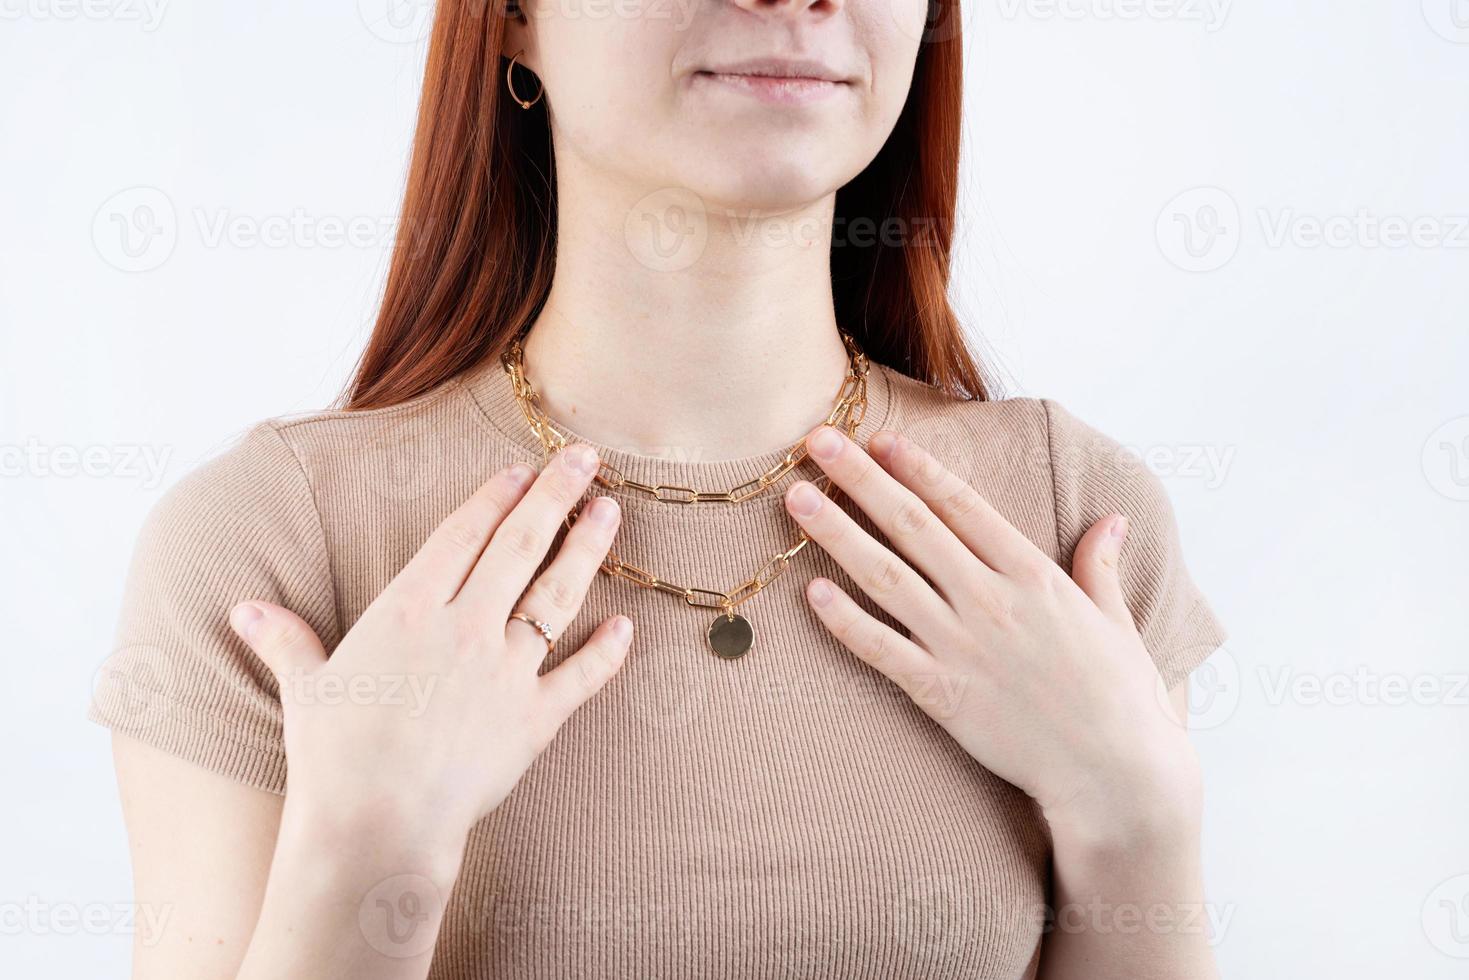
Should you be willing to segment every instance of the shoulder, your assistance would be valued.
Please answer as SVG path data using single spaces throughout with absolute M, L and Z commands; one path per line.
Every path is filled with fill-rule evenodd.
M 1017 466 L 1035 477 L 1045 477 L 1048 467 L 1046 452 L 1048 438 L 1046 415 L 1041 398 L 1021 397 L 979 400 L 960 397 L 951 392 L 912 377 L 890 367 L 879 366 L 889 383 L 889 407 L 884 425 L 916 443 L 962 477 L 996 462 Z
M 962 476 L 982 476 L 1003 482 L 1007 488 L 1050 499 L 1061 516 L 1074 507 L 1128 504 L 1149 514 L 1166 502 L 1166 492 L 1159 478 L 1146 468 L 1141 457 L 1120 440 L 1094 426 L 1057 399 L 1048 397 L 1014 397 L 991 400 L 965 399 L 885 367 L 890 377 L 892 400 L 888 426 L 897 429 Z
M 1006 491 L 1022 494 L 1028 502 L 1058 504 L 1062 510 L 1078 499 L 1152 498 L 1164 492 L 1160 482 L 1123 442 L 1093 426 L 1055 398 L 1026 396 L 986 400 L 965 399 L 886 367 L 890 379 L 892 400 L 887 426 L 900 431 L 961 476 L 1001 483 Z
M 275 522 L 289 516 L 323 519 L 344 508 L 357 511 L 420 499 L 441 477 L 446 463 L 464 460 L 466 448 L 496 442 L 486 432 L 483 418 L 459 380 L 454 379 L 411 401 L 385 408 L 366 410 L 326 410 L 273 417 L 259 421 L 233 439 L 223 451 L 192 469 L 154 507 L 160 516 L 204 522 Z

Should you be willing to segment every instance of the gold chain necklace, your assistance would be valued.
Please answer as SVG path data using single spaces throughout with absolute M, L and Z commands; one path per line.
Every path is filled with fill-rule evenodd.
M 799 526 L 794 543 L 768 560 L 755 575 L 727 591 L 679 585 L 628 562 L 610 550 L 599 570 L 642 587 L 681 597 L 690 607 L 721 609 L 721 613 L 710 625 L 705 636 L 713 653 L 725 659 L 737 659 L 749 651 L 754 641 L 753 627 L 747 618 L 734 612 L 735 607 L 747 602 L 779 576 L 810 539 Z M 665 503 L 687 504 L 711 502 L 740 503 L 764 492 L 808 457 L 804 440 L 789 449 L 782 461 L 754 479 L 724 491 L 704 491 L 682 486 L 650 485 L 627 479 L 620 471 L 603 462 L 593 480 L 611 489 L 629 489 Z M 502 355 L 502 365 L 510 377 L 515 396 L 530 427 L 540 443 L 545 463 L 568 442 L 540 405 L 540 398 L 523 370 L 523 332 L 512 340 Z M 866 414 L 869 362 L 855 340 L 845 331 L 840 332 L 849 357 L 849 369 L 824 424 L 841 427 L 850 438 Z M 812 482 L 829 495 L 831 481 L 824 473 Z M 569 530 L 582 509 L 580 502 L 564 521 Z

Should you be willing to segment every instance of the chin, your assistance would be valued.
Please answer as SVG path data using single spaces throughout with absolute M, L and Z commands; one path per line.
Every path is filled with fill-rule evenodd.
M 785 147 L 779 152 L 756 152 L 749 142 L 708 155 L 701 165 L 680 168 L 682 182 L 701 197 L 710 209 L 742 212 L 752 210 L 787 211 L 808 205 L 823 198 L 841 186 L 849 177 L 834 171 L 830 154 L 796 152 Z

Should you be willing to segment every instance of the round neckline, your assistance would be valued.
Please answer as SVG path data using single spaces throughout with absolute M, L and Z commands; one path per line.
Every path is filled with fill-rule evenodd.
M 753 479 L 783 461 L 795 442 L 758 453 L 729 459 L 703 460 L 651 455 L 590 440 L 557 417 L 552 420 L 569 442 L 582 442 L 593 446 L 602 462 L 620 471 L 625 478 L 650 485 L 685 486 L 706 490 L 730 488 Z M 498 353 L 461 375 L 460 380 L 486 419 L 496 431 L 540 460 L 543 450 L 525 417 Z M 868 356 L 867 409 L 852 436 L 863 447 L 872 434 L 886 426 L 893 398 L 890 369 Z M 808 458 L 785 475 L 774 487 L 737 505 L 741 507 L 783 505 L 782 490 L 799 479 L 813 480 L 823 473 L 819 465 Z M 634 491 L 608 488 L 596 483 L 596 492 L 616 496 L 623 505 L 673 506 Z M 723 512 L 728 505 L 690 504 L 681 509 L 692 513 L 707 508 Z

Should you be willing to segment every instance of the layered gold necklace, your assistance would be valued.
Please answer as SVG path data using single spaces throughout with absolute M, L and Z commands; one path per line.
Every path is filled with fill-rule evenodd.
M 629 562 L 610 550 L 599 570 L 643 588 L 656 590 L 680 598 L 691 607 L 721 610 L 705 633 L 711 651 L 724 659 L 739 659 L 753 647 L 754 631 L 750 620 L 734 610 L 752 598 L 779 576 L 810 539 L 798 526 L 793 545 L 771 557 L 753 576 L 727 590 L 680 585 Z M 662 484 L 651 485 L 628 479 L 618 470 L 603 461 L 593 480 L 606 487 L 640 493 L 662 503 L 686 505 L 708 503 L 738 504 L 762 494 L 807 458 L 804 439 L 787 450 L 783 460 L 755 478 L 723 491 Z M 568 444 L 564 433 L 557 428 L 541 406 L 540 398 L 523 370 L 523 332 L 512 340 L 501 358 L 522 412 L 541 445 L 544 463 Z M 866 411 L 869 362 L 857 343 L 846 331 L 840 331 L 849 359 L 849 368 L 825 422 L 853 436 Z M 830 479 L 823 473 L 811 482 L 830 495 Z M 569 529 L 581 512 L 582 502 L 564 520 Z

